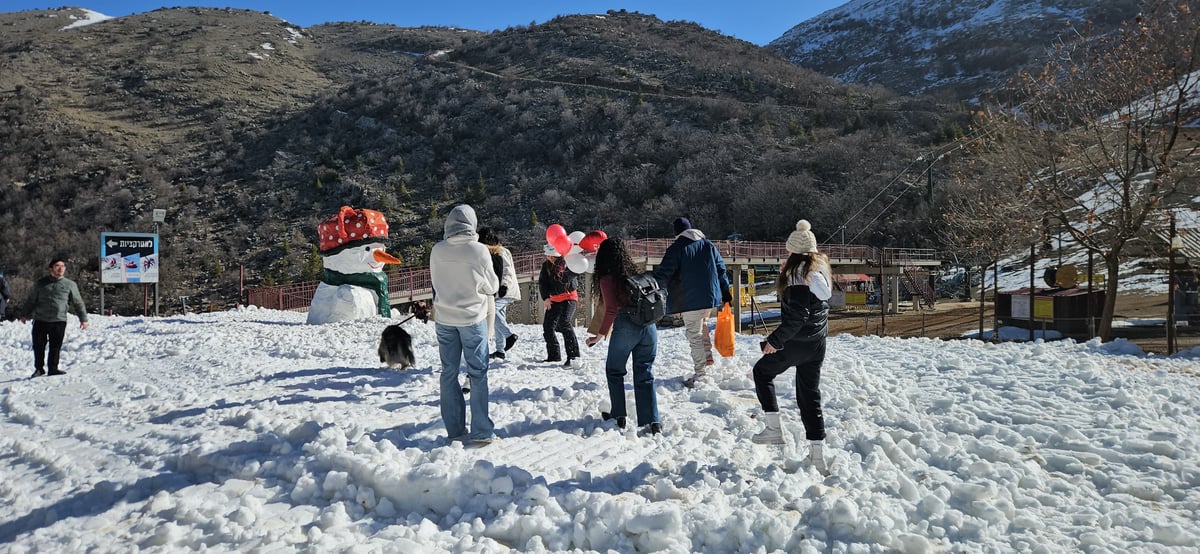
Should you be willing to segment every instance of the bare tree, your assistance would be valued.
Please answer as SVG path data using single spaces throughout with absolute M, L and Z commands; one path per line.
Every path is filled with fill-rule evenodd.
M 1196 144 L 1181 138 L 1181 128 L 1188 123 L 1189 99 L 1200 93 L 1198 0 L 1174 2 L 1145 2 L 1143 15 L 1124 25 L 1120 35 L 1088 38 L 1058 47 L 1038 74 L 1019 74 L 1012 92 L 1022 101 L 993 109 L 985 127 L 992 163 L 1011 177 L 1004 186 L 1015 187 L 1028 196 L 1026 221 L 1046 218 L 1050 224 L 1063 229 L 1080 245 L 1101 255 L 1107 269 L 1106 296 L 1098 334 L 1108 341 L 1118 288 L 1118 275 L 1124 247 L 1158 220 L 1159 211 L 1182 198 L 1184 192 L 1197 190 Z
M 993 266 L 997 272 L 1000 259 L 1029 245 L 1040 233 L 1035 220 L 1029 216 L 1037 211 L 1031 204 L 1032 196 L 1018 188 L 1007 186 L 1006 174 L 990 165 L 989 141 L 971 141 L 965 147 L 968 154 L 966 161 L 960 164 L 955 172 L 955 184 L 947 189 L 942 216 L 945 225 L 941 238 L 958 262 L 968 268 L 978 267 L 981 278 L 980 301 L 980 332 L 982 336 L 984 321 L 984 291 L 987 285 L 982 279 L 988 266 Z M 966 286 L 970 286 L 968 274 Z

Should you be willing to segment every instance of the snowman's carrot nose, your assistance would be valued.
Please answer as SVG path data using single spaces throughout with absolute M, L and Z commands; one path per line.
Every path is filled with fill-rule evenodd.
M 391 255 L 380 249 L 378 249 L 373 251 L 373 257 L 375 261 L 387 264 L 402 264 L 403 262 L 399 259 Z

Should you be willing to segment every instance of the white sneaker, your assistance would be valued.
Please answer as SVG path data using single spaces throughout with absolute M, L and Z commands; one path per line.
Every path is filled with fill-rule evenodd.
M 757 444 L 772 445 L 782 445 L 786 443 L 780 429 L 767 428 L 763 431 L 753 436 L 752 441 Z
M 711 384 L 712 382 L 711 378 L 704 374 L 700 374 L 684 379 L 683 385 L 688 388 L 694 388 L 698 386 L 705 386 Z
M 781 445 L 786 443 L 783 437 L 779 412 L 766 412 L 764 416 L 766 427 L 763 431 L 753 436 L 752 441 L 757 444 L 776 445 Z
M 823 453 L 823 442 L 810 441 L 809 462 L 821 475 L 826 476 L 830 475 Z

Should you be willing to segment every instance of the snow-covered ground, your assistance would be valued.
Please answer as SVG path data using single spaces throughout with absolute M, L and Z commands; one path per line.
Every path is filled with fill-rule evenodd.
M 383 319 L 305 326 L 304 314 L 252 309 L 157 319 L 93 316 L 86 332 L 72 320 L 64 353 L 66 376 L 30 379 L 29 325 L 0 323 L 0 359 L 5 369 L 0 391 L 0 552 L 248 551 L 253 552 L 531 552 L 556 551 L 645 552 L 1108 551 L 1193 552 L 1200 539 L 1200 385 L 1200 348 L 1169 358 L 1143 354 L 1129 343 L 1003 343 L 840 336 L 831 339 L 822 382 L 832 475 L 824 478 L 809 467 L 789 371 L 779 381 L 788 446 L 755 446 L 749 438 L 762 428 L 749 374 L 759 337 L 739 335 L 736 356 L 716 362 L 713 385 L 691 391 L 680 385 L 690 366 L 681 329 L 663 330 L 656 368 L 658 399 L 666 431 L 650 437 L 620 431 L 599 416 L 606 395 L 602 369 L 604 345 L 584 349 L 585 371 L 545 364 L 540 327 L 516 325 L 521 340 L 490 372 L 492 415 L 501 439 L 481 448 L 446 442 L 439 417 L 434 326 L 409 321 L 419 363 L 410 371 L 380 369 L 374 350 Z

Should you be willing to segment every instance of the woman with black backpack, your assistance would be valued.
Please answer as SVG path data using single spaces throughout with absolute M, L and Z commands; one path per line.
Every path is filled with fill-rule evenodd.
M 645 427 L 650 434 L 657 434 L 661 432 L 654 381 L 653 366 L 657 352 L 657 330 L 655 322 L 637 324 L 625 308 L 630 296 L 627 286 L 627 278 L 640 273 L 619 238 L 608 238 L 600 244 L 596 254 L 595 267 L 596 284 L 605 307 L 605 315 L 597 335 L 587 339 L 586 344 L 590 347 L 606 337 L 610 338 L 605 367 L 612 412 L 603 414 L 606 419 L 615 418 L 618 428 L 625 428 L 627 413 L 624 386 L 627 360 L 632 356 L 634 393 L 638 427 Z

